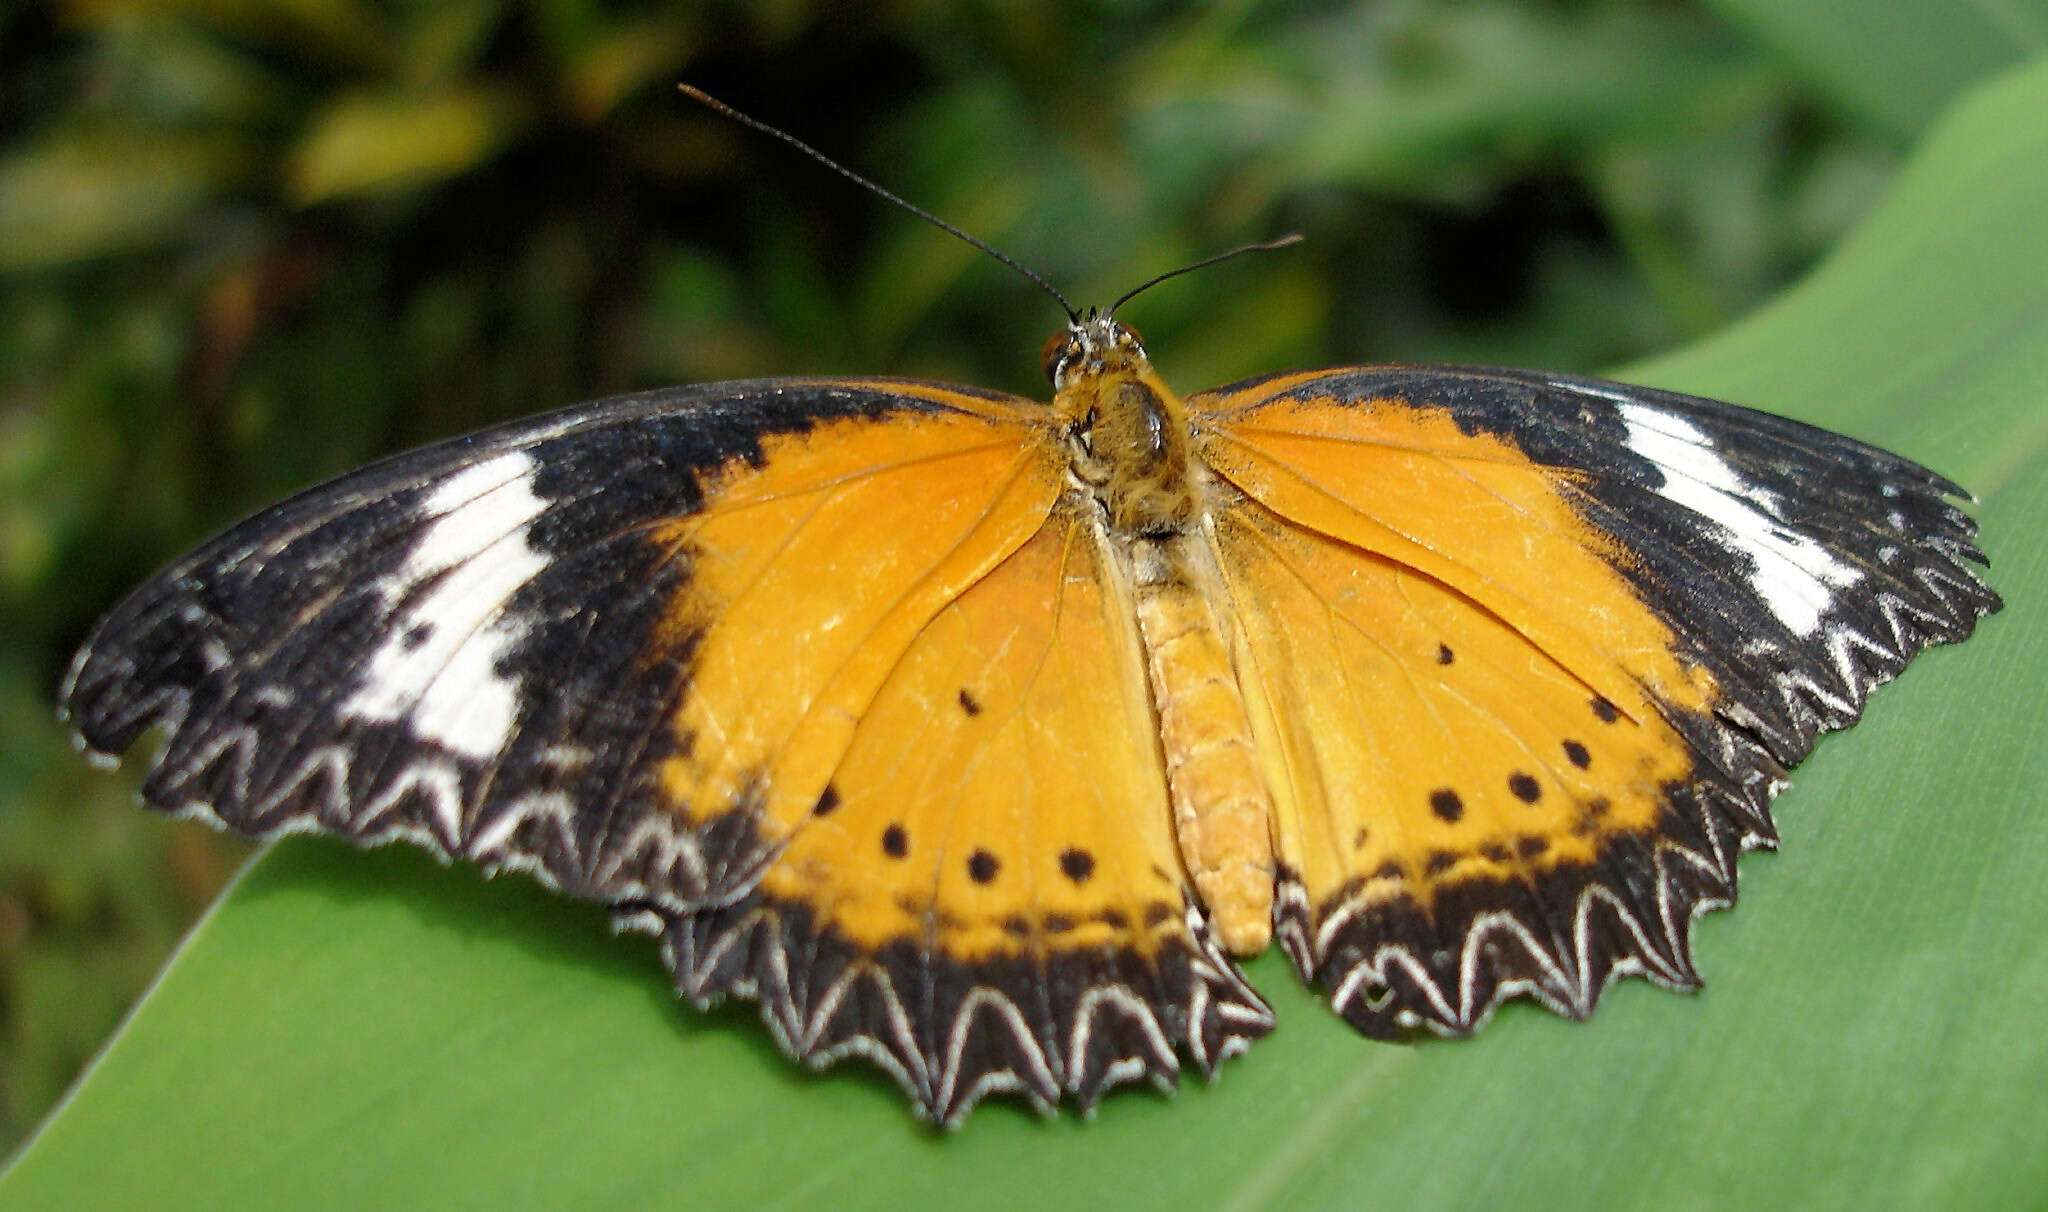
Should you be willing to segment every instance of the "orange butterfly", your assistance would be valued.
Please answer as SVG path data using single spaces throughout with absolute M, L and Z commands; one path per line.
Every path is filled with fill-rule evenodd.
M 760 380 L 622 396 L 397 456 L 314 489 L 240 524 L 155 576 L 104 620 L 75 660 L 62 703 L 91 752 L 113 756 L 153 726 L 168 736 L 143 787 L 151 805 L 260 836 L 315 829 L 370 844 L 401 838 L 611 905 L 623 924 L 659 933 L 681 991 L 695 1003 L 749 997 L 786 1051 L 816 1065 L 859 1053 L 895 1076 L 930 1119 L 953 1126 L 988 1092 L 1016 1090 L 1044 1109 L 1141 1078 L 1172 1085 L 1185 1057 L 1207 1073 L 1272 1029 L 1271 1013 L 1232 963 L 1278 939 L 1298 971 L 1366 1034 L 1475 1031 L 1503 998 L 1522 995 L 1582 1019 L 1617 974 L 1692 988 L 1691 920 L 1733 899 L 1739 850 L 1773 841 L 1768 801 L 1821 732 L 1854 722 L 1871 687 L 1997 607 L 1955 485 L 1902 458 L 1792 421 L 1672 393 L 1536 372 L 1417 366 L 1337 369 L 1252 380 L 1181 399 L 1159 378 L 1128 327 L 1073 310 L 1047 350 L 1051 405 L 957 386 L 893 379 Z

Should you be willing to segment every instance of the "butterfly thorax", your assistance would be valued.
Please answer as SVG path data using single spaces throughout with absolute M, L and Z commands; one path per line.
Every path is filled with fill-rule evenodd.
M 1047 368 L 1056 388 L 1054 408 L 1069 430 L 1076 486 L 1100 505 L 1103 543 L 1110 562 L 1125 572 L 1145 654 L 1181 857 L 1223 945 L 1237 955 L 1261 952 L 1270 941 L 1275 865 L 1270 826 L 1272 809 L 1224 620 L 1232 610 L 1211 541 L 1202 524 L 1206 478 L 1191 454 L 1186 407 L 1156 374 L 1134 334 L 1109 318 L 1091 314 L 1046 346 Z
M 1047 369 L 1056 386 L 1054 408 L 1069 429 L 1075 477 L 1100 500 L 1111 529 L 1123 535 L 1163 535 L 1184 532 L 1193 525 L 1198 514 L 1184 405 L 1156 374 L 1133 332 L 1110 318 L 1090 315 L 1047 344 Z

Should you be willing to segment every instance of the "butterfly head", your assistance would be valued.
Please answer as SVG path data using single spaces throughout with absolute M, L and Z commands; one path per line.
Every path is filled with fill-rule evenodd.
M 1043 368 L 1056 391 L 1066 391 L 1083 377 L 1135 372 L 1142 368 L 1149 369 L 1149 363 L 1141 342 L 1134 330 L 1116 320 L 1108 313 L 1091 310 L 1068 322 L 1067 329 L 1050 337 L 1042 350 Z

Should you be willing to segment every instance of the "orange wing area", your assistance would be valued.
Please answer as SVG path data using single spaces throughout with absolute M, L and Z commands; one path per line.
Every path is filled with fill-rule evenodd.
M 1283 869 L 1276 928 L 1302 976 L 1322 985 L 1346 1019 L 1376 1036 L 1423 1024 L 1454 1034 L 1475 1030 L 1502 997 L 1525 992 L 1576 1018 L 1588 1014 L 1610 975 L 1634 971 L 1679 988 L 1695 984 L 1686 940 L 1694 911 L 1733 897 L 1733 857 L 1742 842 L 1768 836 L 1758 789 L 1777 773 L 1714 752 L 1707 719 L 1720 693 L 1712 676 L 1675 655 L 1684 648 L 1615 568 L 1621 553 L 1567 504 L 1568 472 L 1537 466 L 1503 438 L 1462 431 L 1447 413 L 1394 399 L 1357 403 L 1295 398 L 1247 408 L 1243 399 L 1214 396 L 1189 401 L 1207 414 L 1197 445 L 1237 507 L 1217 509 L 1216 544 L 1239 626 L 1240 666 L 1276 805 L 1276 843 Z
M 955 1123 L 987 1092 L 1016 1089 L 1044 1107 L 1066 1096 L 1090 1106 L 1107 1086 L 1145 1076 L 1170 1085 L 1184 1051 L 1207 1072 L 1271 1027 L 1269 1012 L 1211 943 L 1177 857 L 1129 591 L 1102 552 L 1097 528 L 1062 507 L 1028 542 L 940 610 L 894 657 L 878 690 L 846 723 L 847 743 L 828 758 L 821 748 L 792 749 L 769 783 L 792 779 L 800 791 L 769 801 L 762 828 L 784 840 L 758 884 L 732 903 L 686 916 L 670 930 L 671 959 L 686 992 L 701 1002 L 731 990 L 760 1000 L 766 1020 L 788 1052 L 820 1064 L 857 1052 L 891 1071 L 936 1122 Z
M 943 414 L 893 416 L 884 425 L 853 418 L 763 440 L 758 461 L 733 460 L 707 479 L 703 510 L 649 527 L 646 539 L 689 573 L 651 647 L 687 669 L 668 722 L 674 741 L 658 772 L 662 795 L 689 832 L 708 838 L 700 900 L 723 901 L 747 886 L 818 804 L 861 716 L 912 639 L 943 607 L 1021 547 L 1043 523 L 1062 483 L 1051 453 L 1020 417 L 992 428 L 983 417 Z M 917 385 L 889 384 L 891 390 L 914 393 Z

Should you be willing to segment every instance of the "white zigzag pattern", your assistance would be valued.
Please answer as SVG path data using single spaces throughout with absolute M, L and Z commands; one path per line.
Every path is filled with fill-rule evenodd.
M 1060 1094 L 1079 1096 L 1100 1015 L 1116 1012 L 1140 1028 L 1146 1054 L 1121 1057 L 1107 1066 L 1090 1094 L 1147 1076 L 1169 1089 L 1181 1072 L 1175 1049 L 1150 1002 L 1126 985 L 1111 983 L 1093 985 L 1076 1001 L 1074 1022 L 1062 1048 L 1049 1051 L 1017 1004 L 1003 991 L 983 984 L 970 990 L 953 1013 L 940 1054 L 930 1059 L 917 1045 L 911 1019 L 884 964 L 857 956 L 804 1014 L 798 1010 L 792 989 L 782 917 L 773 908 L 759 907 L 723 927 L 700 952 L 686 922 L 672 923 L 668 958 L 686 998 L 704 1008 L 728 993 L 758 1002 L 764 1022 L 783 1051 L 820 1069 L 852 1054 L 867 1058 L 894 1078 L 941 1126 L 954 1127 L 988 1094 L 1020 1092 L 1042 1113 L 1049 1113 Z M 1181 1042 L 1205 1072 L 1249 1047 L 1248 1030 L 1262 1032 L 1272 1026 L 1271 1013 L 1213 945 L 1204 915 L 1191 906 L 1186 917 L 1193 945 L 1188 1035 Z M 966 1055 L 978 1014 L 991 1013 L 1010 1035 L 1026 1071 L 1005 1067 L 971 1075 Z M 857 1030 L 829 1043 L 833 1019 L 856 983 L 867 981 L 883 1004 L 888 1038 Z M 766 948 L 766 980 L 744 971 L 723 988 L 714 988 L 715 973 L 736 946 L 748 945 L 758 930 L 763 937 L 752 945 Z M 1215 1056 L 1210 1055 L 1202 1028 L 1212 1014 L 1243 1029 L 1224 1032 Z M 1213 1001 L 1218 985 L 1236 996 Z
M 696 903 L 677 889 L 702 889 L 708 872 L 698 840 L 660 813 L 644 813 L 623 839 L 596 856 L 601 864 L 586 878 L 575 873 L 590 861 L 581 852 L 573 823 L 578 807 L 560 790 L 542 791 L 508 802 L 478 828 L 469 828 L 463 764 L 452 757 L 423 749 L 362 802 L 349 801 L 346 780 L 355 755 L 345 746 L 331 743 L 308 752 L 292 773 L 261 798 L 250 794 L 249 774 L 262 737 L 252 725 L 224 728 L 178 764 L 187 778 L 233 755 L 227 801 L 240 806 L 232 822 L 210 801 L 195 798 L 167 810 L 170 815 L 248 834 L 262 840 L 313 832 L 334 833 L 368 847 L 402 840 L 417 844 L 445 863 L 459 856 L 478 863 L 488 875 L 507 869 L 525 872 L 554 892 L 574 880 L 592 887 L 608 883 L 607 898 L 617 901 L 648 901 L 680 913 Z M 541 854 L 510 848 L 520 828 L 536 821 L 547 823 L 560 849 L 559 870 L 550 868 Z M 268 822 L 264 819 L 317 783 L 319 791 L 313 805 Z M 653 871 L 674 874 L 664 886 L 623 874 L 646 863 L 651 852 Z M 427 804 L 426 828 L 404 818 L 399 809 L 409 796 Z M 176 736 L 176 720 L 167 720 L 167 729 Z

